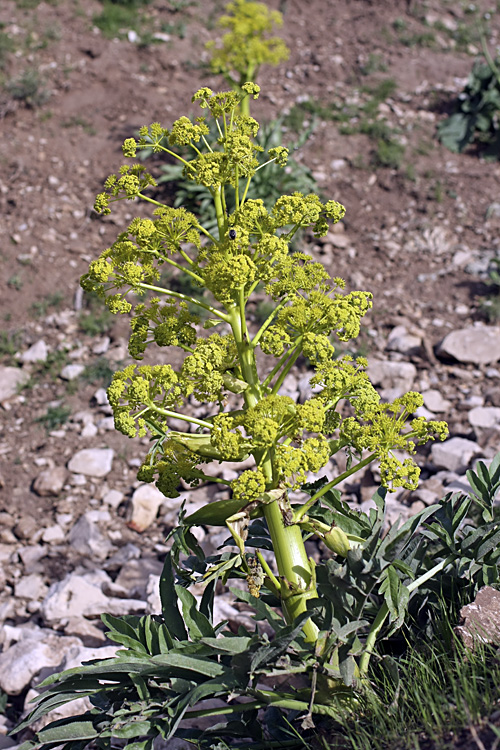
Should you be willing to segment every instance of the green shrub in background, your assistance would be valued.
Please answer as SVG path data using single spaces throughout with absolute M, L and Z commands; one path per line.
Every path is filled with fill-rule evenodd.
M 460 153 L 473 143 L 480 145 L 481 153 L 485 158 L 496 160 L 500 158 L 500 125 L 499 121 L 500 105 L 500 58 L 494 61 L 483 39 L 483 47 L 485 62 L 476 61 L 473 68 L 463 93 L 459 97 L 457 105 L 457 111 L 439 125 L 438 130 L 438 136 L 443 145 L 452 151 Z

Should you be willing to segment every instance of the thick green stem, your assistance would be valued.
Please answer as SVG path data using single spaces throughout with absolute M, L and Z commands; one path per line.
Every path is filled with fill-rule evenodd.
M 288 622 L 292 622 L 299 615 L 307 610 L 307 600 L 319 597 L 314 584 L 312 569 L 305 548 L 300 527 L 296 524 L 286 525 L 278 500 L 264 506 L 264 513 L 268 524 L 279 574 L 282 604 L 285 617 Z M 255 357 L 255 350 L 249 340 L 246 323 L 242 317 L 243 313 L 240 307 L 234 306 L 229 313 L 234 337 L 238 348 L 239 362 L 242 374 L 249 386 L 243 394 L 247 408 L 255 406 L 262 397 L 261 386 L 258 375 Z M 272 459 L 268 456 L 260 465 L 266 477 L 268 487 L 273 488 L 273 474 Z M 303 627 L 307 640 L 314 643 L 317 639 L 318 629 L 312 620 L 307 620 Z
M 196 417 L 186 415 L 181 413 L 158 407 L 152 401 L 148 406 L 157 413 L 167 417 L 178 419 L 191 423 L 195 424 L 199 426 L 207 428 L 211 430 L 214 427 L 211 423 L 204 420 L 197 419 Z
M 315 587 L 310 563 L 305 548 L 300 527 L 295 524 L 287 526 L 277 500 L 264 506 L 264 512 L 268 525 L 272 541 L 281 584 L 281 597 L 284 614 L 287 621 L 291 622 L 303 612 L 307 610 L 307 601 L 319 597 Z M 308 641 L 313 642 L 317 641 L 318 629 L 312 620 L 307 620 L 302 628 Z
M 243 378 L 249 386 L 243 393 L 244 400 L 247 407 L 254 407 L 258 402 L 262 396 L 260 380 L 258 375 L 254 350 L 248 340 L 248 334 L 244 313 L 240 306 L 234 306 L 229 312 L 230 323 L 235 341 L 237 346 L 239 363 Z

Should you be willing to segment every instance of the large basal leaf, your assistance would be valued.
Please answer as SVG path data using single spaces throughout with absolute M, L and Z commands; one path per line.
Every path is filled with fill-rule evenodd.
M 48 744 L 58 745 L 68 742 L 75 742 L 83 740 L 89 741 L 99 736 L 99 733 L 95 727 L 93 720 L 83 716 L 78 716 L 70 717 L 53 722 L 40 730 L 37 735 L 37 741 L 35 747 Z
M 461 152 L 468 144 L 472 142 L 474 130 L 470 123 L 471 118 L 462 113 L 458 112 L 452 115 L 439 125 L 438 130 L 439 138 L 443 145 L 451 151 L 457 153 Z

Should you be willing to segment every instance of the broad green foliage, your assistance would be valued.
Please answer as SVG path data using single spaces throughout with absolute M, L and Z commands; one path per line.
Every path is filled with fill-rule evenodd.
M 317 567 L 318 598 L 310 600 L 307 609 L 290 625 L 268 604 L 269 597 L 233 588 L 233 595 L 253 608 L 255 625 L 234 634 L 225 623 L 212 623 L 216 579 L 226 580 L 236 564 L 230 552 L 206 559 L 193 536 L 182 525 L 175 533 L 174 556 L 167 555 L 160 584 L 162 613 L 155 616 L 103 617 L 108 637 L 122 648 L 114 658 L 91 662 L 46 679 L 34 709 L 17 731 L 46 715 L 52 709 L 87 695 L 94 708 L 82 714 L 49 724 L 21 746 L 22 750 L 50 750 L 60 745 L 63 750 L 79 750 L 92 741 L 99 748 L 111 748 L 112 738 L 128 740 L 128 746 L 149 750 L 155 738 L 184 737 L 206 750 L 229 746 L 241 748 L 266 747 L 270 737 L 287 747 L 298 748 L 289 719 L 299 716 L 303 724 L 300 730 L 306 746 L 314 723 L 332 719 L 344 726 L 343 733 L 366 718 L 366 707 L 379 702 L 380 696 L 357 689 L 356 658 L 362 667 L 378 635 L 388 636 L 401 628 L 408 608 L 418 616 L 425 612 L 428 642 L 437 644 L 435 627 L 441 607 L 446 606 L 448 625 L 453 624 L 449 595 L 450 581 L 469 602 L 484 583 L 500 584 L 500 522 L 494 519 L 494 500 L 500 484 L 500 454 L 488 468 L 481 462 L 468 476 L 474 493 L 450 496 L 383 534 L 385 490 L 375 494 L 373 511 L 357 513 L 341 500 L 338 491 L 326 491 L 310 510 L 311 522 L 331 525 L 361 542 L 342 559 L 334 558 Z M 267 528 L 259 519 L 251 524 L 247 544 L 270 550 L 272 545 Z M 399 682 L 397 664 L 388 655 L 383 659 L 394 683 L 391 691 L 413 694 L 411 681 Z M 214 727 L 182 729 L 181 720 L 213 716 Z M 306 617 L 312 617 L 319 630 L 313 647 L 302 630 Z M 199 603 L 185 586 L 204 579 L 205 591 Z M 472 505 L 478 509 L 484 520 L 477 526 L 466 519 Z M 196 706 L 207 697 L 220 699 L 220 707 Z M 312 495 L 324 484 L 320 481 L 305 488 Z M 255 582 L 258 572 L 255 562 L 249 575 Z M 182 584 L 174 583 L 172 562 Z M 181 562 L 181 554 L 192 552 L 192 556 Z M 428 673 L 437 681 L 441 671 Z M 297 689 L 288 685 L 299 677 Z M 267 622 L 263 635 L 259 622 Z M 414 643 L 416 629 L 408 638 Z
M 499 60 L 494 61 L 485 46 L 486 62 L 476 62 L 470 75 L 464 91 L 459 98 L 456 112 L 439 125 L 438 134 L 441 141 L 449 150 L 456 152 L 463 152 L 466 147 L 475 142 L 482 146 L 481 153 L 487 158 L 498 159 L 500 154 L 500 133 L 498 125 L 498 114 L 500 110 L 500 79 Z

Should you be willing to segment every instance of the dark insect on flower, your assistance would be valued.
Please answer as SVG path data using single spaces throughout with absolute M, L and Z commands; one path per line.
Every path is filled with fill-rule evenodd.
M 234 229 L 230 229 L 229 232 L 229 239 L 231 240 L 235 240 L 237 235 L 236 230 Z

